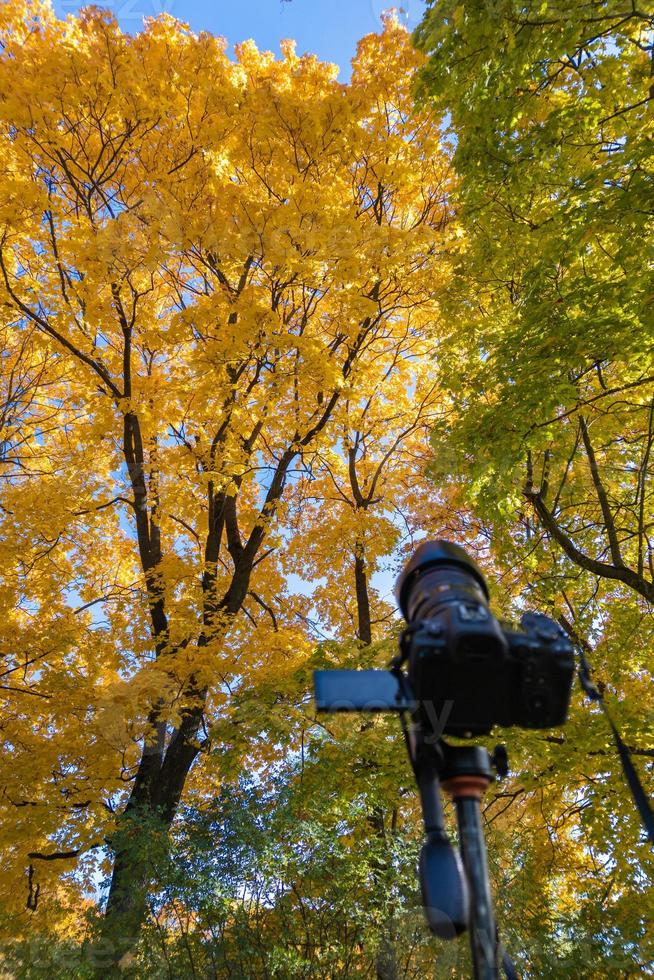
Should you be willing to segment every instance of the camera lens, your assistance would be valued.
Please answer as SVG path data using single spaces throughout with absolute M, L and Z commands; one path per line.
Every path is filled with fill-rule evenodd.
M 443 605 L 455 602 L 460 603 L 461 619 L 484 618 L 488 607 L 488 592 L 482 573 L 476 564 L 460 546 L 444 540 L 424 542 L 417 550 L 397 580 L 395 592 L 399 606 L 408 624 L 433 617 Z

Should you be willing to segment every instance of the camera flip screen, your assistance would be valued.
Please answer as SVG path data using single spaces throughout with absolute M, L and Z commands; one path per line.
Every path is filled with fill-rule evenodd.
M 318 711 L 334 712 L 345 711 L 410 711 L 416 706 L 404 696 L 398 678 L 392 672 L 380 670 L 326 670 L 314 672 L 315 703 Z

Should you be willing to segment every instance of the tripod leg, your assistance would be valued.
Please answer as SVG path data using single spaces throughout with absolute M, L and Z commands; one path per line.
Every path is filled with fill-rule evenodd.
M 479 798 L 468 796 L 454 796 L 455 801 L 461 852 L 469 886 L 471 909 L 471 921 L 470 938 L 475 980 L 495 980 L 498 976 L 496 930 L 489 884 L 486 848 L 482 829 Z
M 459 843 L 469 889 L 470 901 L 470 940 L 475 980 L 498 980 L 498 967 L 497 940 L 488 873 L 486 849 L 481 818 L 480 802 L 493 778 L 490 755 L 481 746 L 459 747 L 443 745 L 442 787 L 455 803 L 459 835 Z

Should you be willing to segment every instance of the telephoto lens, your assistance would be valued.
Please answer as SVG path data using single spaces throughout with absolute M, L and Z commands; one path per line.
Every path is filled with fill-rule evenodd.
M 420 545 L 397 580 L 396 589 L 396 599 L 405 618 L 409 624 L 435 616 L 442 604 L 459 600 L 488 607 L 488 590 L 482 574 L 477 565 L 459 545 L 443 540 L 427 541 Z

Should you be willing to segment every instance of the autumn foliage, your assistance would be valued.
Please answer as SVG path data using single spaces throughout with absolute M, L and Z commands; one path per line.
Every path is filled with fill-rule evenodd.
M 430 113 L 412 114 L 411 76 L 419 57 L 395 23 L 361 43 L 350 85 L 337 84 L 334 69 L 285 45 L 281 61 L 245 42 L 231 63 L 219 38 L 193 34 L 168 17 L 151 22 L 134 38 L 121 34 L 112 18 L 93 10 L 63 23 L 43 7 L 13 5 L 3 11 L 2 106 L 3 157 L 0 256 L 7 369 L 5 455 L 3 504 L 5 705 L 7 842 L 6 908 L 24 909 L 28 865 L 32 911 L 43 916 L 89 892 L 85 870 L 114 854 L 108 912 L 131 937 L 146 913 L 149 867 L 124 840 L 150 834 L 150 818 L 169 828 L 183 799 L 211 798 L 220 785 L 220 766 L 203 762 L 230 747 L 229 718 L 240 698 L 271 682 L 285 701 L 315 644 L 303 596 L 294 596 L 286 582 L 289 570 L 315 578 L 332 566 L 338 579 L 321 599 L 338 635 L 350 635 L 353 623 L 339 612 L 345 581 L 359 571 L 359 633 L 368 643 L 375 628 L 367 579 L 401 534 L 388 515 L 411 494 L 412 440 L 432 422 L 437 401 L 428 363 L 438 330 L 437 287 L 448 279 L 458 235 L 449 204 L 450 172 Z M 262 766 L 280 750 L 252 733 L 250 766 Z
M 651 664 L 639 635 L 651 599 L 651 365 L 641 335 L 641 266 L 618 234 L 638 241 L 642 200 L 622 213 L 619 193 L 602 207 L 613 164 L 597 178 L 592 155 L 582 160 L 593 193 L 589 222 L 561 195 L 579 193 L 577 149 L 556 158 L 557 191 L 542 190 L 543 172 L 529 170 L 531 184 L 480 179 L 479 162 L 491 156 L 488 107 L 474 102 L 464 67 L 451 89 L 472 119 L 442 96 L 435 75 L 438 31 L 476 30 L 457 8 L 420 43 L 432 60 L 415 103 L 416 74 L 426 61 L 394 19 L 360 42 L 348 84 L 338 83 L 336 69 L 284 42 L 280 59 L 248 42 L 226 55 L 226 42 L 164 16 L 124 35 L 110 15 L 93 8 L 59 21 L 46 3 L 13 1 L 0 8 L 0 726 L 3 734 L 1 924 L 18 976 L 45 961 L 55 976 L 106 975 L 118 965 L 137 976 L 425 976 L 437 954 L 444 976 L 464 953 L 435 952 L 421 925 L 413 872 L 420 827 L 413 790 L 395 726 L 338 719 L 325 728 L 309 702 L 311 668 L 383 665 L 393 653 L 398 626 L 387 574 L 422 534 L 453 534 L 475 548 L 494 582 L 494 600 L 507 614 L 519 607 L 526 591 L 599 651 L 600 680 L 631 705 L 623 712 L 631 747 L 649 759 L 652 735 L 635 722 L 651 691 Z M 582 915 L 589 926 L 578 973 L 628 937 L 631 965 L 651 956 L 637 826 L 600 718 L 578 704 L 567 736 L 514 734 L 514 781 L 495 789 L 487 813 L 500 921 L 532 975 L 557 976 L 549 954 L 566 956 Z M 512 122 L 520 139 L 538 140 L 521 110 Z M 570 92 L 550 88 L 539 122 Z M 443 139 L 442 117 L 451 114 L 456 143 Z M 626 842 L 603 848 L 619 820 Z M 620 333 L 611 344 L 612 313 L 621 309 Z

